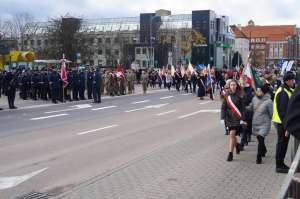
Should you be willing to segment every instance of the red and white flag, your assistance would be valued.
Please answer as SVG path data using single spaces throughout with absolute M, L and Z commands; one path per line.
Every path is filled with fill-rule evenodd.
M 247 78 L 247 84 L 252 85 L 253 83 L 253 77 L 251 69 L 251 67 L 248 63 L 247 65 L 244 69 L 243 73 Z
M 67 74 L 66 67 L 66 63 L 65 54 L 63 54 L 63 58 L 61 60 L 61 78 L 65 86 L 68 84 Z

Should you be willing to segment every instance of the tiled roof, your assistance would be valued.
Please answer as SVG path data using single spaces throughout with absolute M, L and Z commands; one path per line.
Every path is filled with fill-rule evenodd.
M 267 40 L 277 41 L 277 39 L 281 40 L 286 40 L 287 37 L 296 34 L 296 25 L 275 25 L 273 26 L 248 26 L 242 27 L 242 31 L 247 37 L 252 38 L 267 38 Z

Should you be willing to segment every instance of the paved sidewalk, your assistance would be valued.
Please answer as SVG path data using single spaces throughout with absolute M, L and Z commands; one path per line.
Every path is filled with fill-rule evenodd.
M 214 198 L 227 199 L 273 199 L 278 192 L 285 176 L 284 174 L 275 174 L 275 159 L 274 161 L 276 137 L 275 132 L 271 132 L 266 141 L 268 152 L 261 166 L 255 163 L 257 142 L 255 141 L 251 142 L 244 152 L 239 155 L 234 155 L 234 161 L 229 163 L 225 161 L 227 153 L 227 137 L 222 134 L 221 128 L 218 128 L 216 132 L 205 132 L 206 135 L 200 134 L 192 138 L 155 151 L 150 154 L 97 177 L 94 179 L 81 185 L 65 194 L 57 197 L 67 199 L 174 199 L 210 199 Z M 204 148 L 201 143 L 211 143 Z
M 35 108 L 52 106 L 57 105 L 57 104 L 55 104 L 51 103 L 51 100 L 45 101 L 41 100 L 37 100 L 35 101 L 31 99 L 25 100 L 19 98 L 19 92 L 16 93 L 15 106 L 19 107 L 17 108 L 20 109 L 26 109 Z M 142 88 L 143 87 L 139 84 L 140 85 L 135 85 L 135 93 L 133 94 L 124 95 L 120 96 L 114 96 L 117 97 L 130 96 L 135 95 L 139 95 L 143 93 Z M 7 109 L 8 109 L 8 104 L 7 97 L 4 95 L 2 95 L 0 99 L 0 108 Z M 151 93 L 163 91 L 168 91 L 165 89 L 160 89 L 157 87 L 153 89 L 149 87 L 147 91 L 147 93 Z M 103 97 L 102 95 L 102 99 L 113 98 L 115 97 L 112 97 L 104 95 Z M 92 100 L 81 100 L 81 103 L 82 102 L 87 101 L 87 102 Z M 67 103 L 73 103 L 71 102 L 67 101 Z M 80 102 L 80 101 L 73 101 L 76 102 Z M 84 94 L 87 96 L 87 93 Z M 61 104 L 60 101 L 58 104 Z

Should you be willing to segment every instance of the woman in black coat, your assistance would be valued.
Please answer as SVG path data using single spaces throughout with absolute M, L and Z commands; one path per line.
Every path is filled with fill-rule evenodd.
M 242 97 L 240 89 L 237 82 L 235 80 L 231 80 L 229 84 L 229 91 L 225 94 L 221 110 L 221 122 L 224 123 L 225 121 L 227 128 L 228 126 L 229 134 L 229 152 L 228 156 L 227 161 L 232 161 L 233 159 L 233 152 L 235 147 L 236 147 L 236 151 L 238 154 L 240 150 L 239 145 L 237 142 L 237 138 L 236 136 L 240 134 L 242 130 L 242 126 L 241 125 L 245 107 L 244 106 L 244 101 Z
M 198 97 L 200 97 L 200 100 L 203 100 L 205 95 L 206 95 L 206 89 L 205 84 L 206 86 L 206 81 L 204 80 L 206 80 L 205 76 L 201 73 L 197 75 L 199 76 L 197 78 L 198 92 Z

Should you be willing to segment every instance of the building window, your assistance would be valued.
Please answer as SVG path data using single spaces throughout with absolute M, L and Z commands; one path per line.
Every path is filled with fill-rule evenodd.
M 142 49 L 142 54 L 147 54 L 147 49 L 145 48 Z
M 37 40 L 37 45 L 40 46 L 41 44 L 41 40 Z
M 98 55 L 102 55 L 103 53 L 102 49 L 98 49 Z
M 141 54 L 141 48 L 136 48 L 136 54 Z
M 111 55 L 111 50 L 110 49 L 106 49 L 105 53 L 106 51 L 106 55 Z
M 48 46 L 48 40 L 45 40 L 44 42 L 45 46 Z
M 28 45 L 28 41 L 26 40 L 25 39 L 23 43 L 26 47 Z
M 119 50 L 116 49 L 114 52 L 115 55 L 118 56 L 119 56 Z
M 34 40 L 30 40 L 30 45 L 34 46 L 32 45 L 34 45 Z
M 98 38 L 98 44 L 101 44 L 102 42 L 102 38 Z
M 147 61 L 143 60 L 142 64 L 143 62 L 142 66 L 143 64 L 143 67 L 147 67 Z
M 110 38 L 106 38 L 105 41 L 105 43 L 110 44 L 111 43 L 111 39 Z
M 117 37 L 115 38 L 114 39 L 114 43 L 117 43 L 115 44 L 119 43 L 119 38 Z
M 139 67 L 141 63 L 141 61 L 140 60 L 136 60 L 136 63 Z
M 90 44 L 93 45 L 94 43 L 94 39 L 92 37 L 90 40 Z

